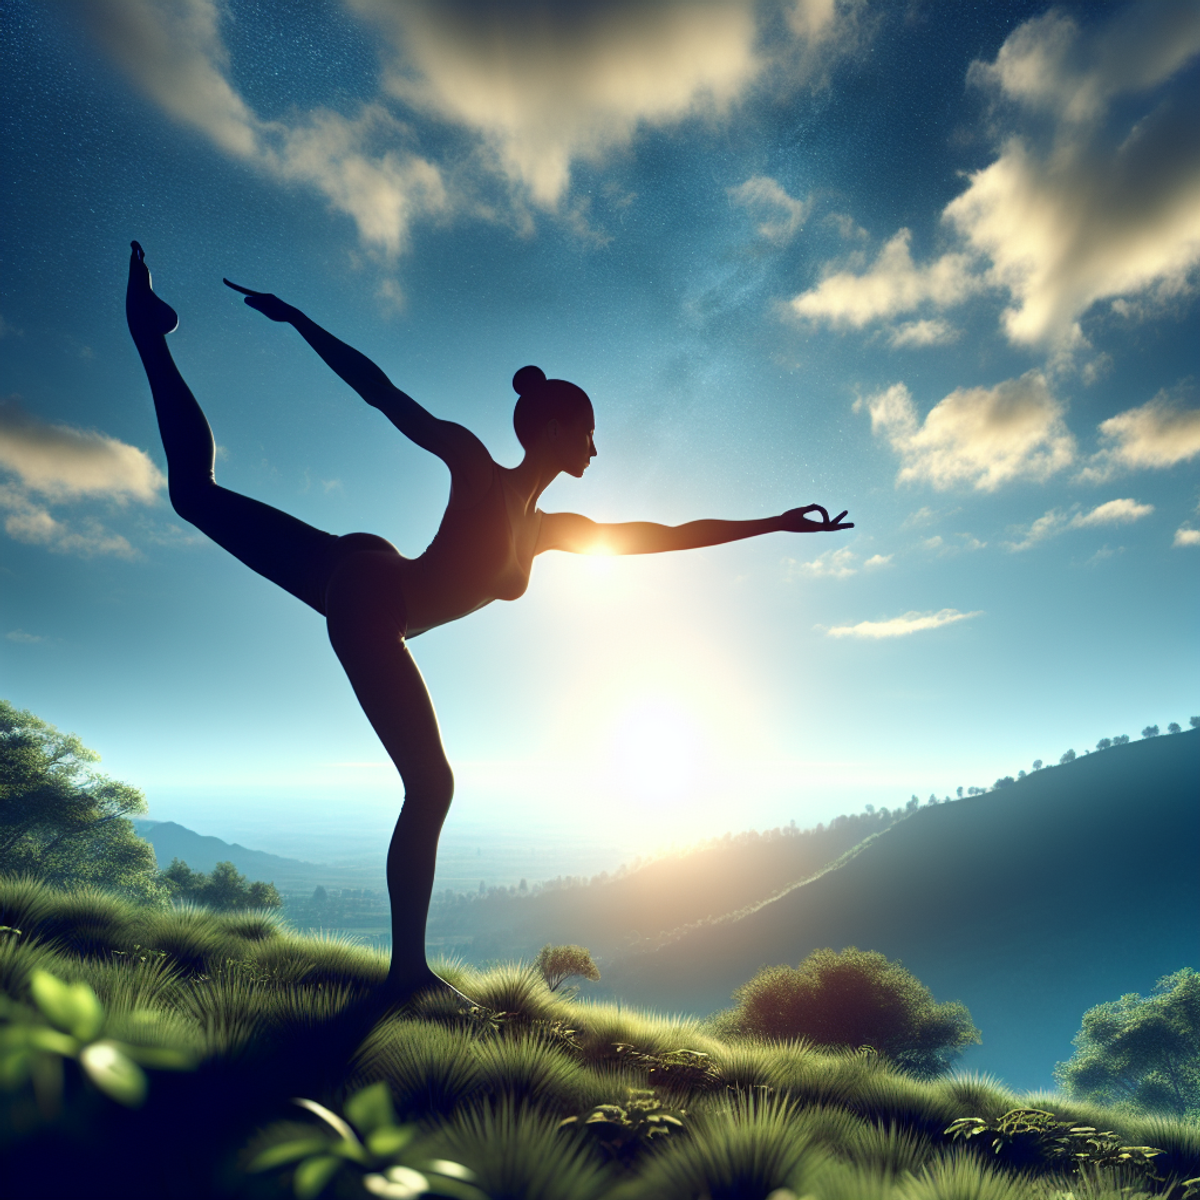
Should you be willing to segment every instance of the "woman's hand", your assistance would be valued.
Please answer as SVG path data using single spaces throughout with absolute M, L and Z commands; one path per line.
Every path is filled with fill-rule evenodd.
M 842 521 L 847 514 L 847 509 L 831 519 L 826 509 L 819 505 L 813 504 L 786 511 L 780 518 L 782 531 L 801 533 L 843 530 L 854 527 L 853 523 Z M 806 514 L 817 511 L 822 519 L 818 521 L 808 518 Z
M 277 322 L 292 323 L 296 317 L 302 315 L 299 310 L 283 301 L 273 294 L 254 291 L 236 284 L 226 278 L 222 280 L 228 287 L 246 296 L 245 303 L 250 307 L 262 313 L 270 319 Z

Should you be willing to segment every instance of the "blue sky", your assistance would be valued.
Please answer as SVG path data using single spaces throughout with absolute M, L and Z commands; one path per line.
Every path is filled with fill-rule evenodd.
M 474 428 L 501 463 L 516 463 L 510 375 L 528 361 L 584 386 L 596 403 L 598 458 L 584 481 L 557 481 L 542 506 L 609 520 L 764 516 L 810 501 L 849 510 L 856 529 L 832 536 L 775 535 L 708 550 L 621 560 L 543 556 L 528 593 L 414 640 L 459 778 L 453 821 L 636 830 L 648 845 L 939 795 L 1200 710 L 1196 607 L 1200 543 L 1196 296 L 1200 258 L 1200 10 L 1193 3 L 977 5 L 821 0 L 641 2 L 72 0 L 11 3 L 3 26 L 0 323 L 0 638 L 4 695 L 100 749 L 107 771 L 146 789 L 153 814 L 233 837 L 254 823 L 355 825 L 394 813 L 400 792 L 312 613 L 198 536 L 170 511 L 149 394 L 123 320 L 127 242 L 142 241 L 159 290 L 182 314 L 171 348 L 215 427 L 220 481 L 336 533 L 369 529 L 416 555 L 433 535 L 448 490 L 445 471 L 349 392 L 293 333 L 246 310 L 220 277 L 277 293 L 365 352 L 430 410 Z

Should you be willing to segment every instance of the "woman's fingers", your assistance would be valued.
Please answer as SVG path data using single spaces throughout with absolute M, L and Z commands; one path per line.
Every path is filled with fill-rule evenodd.
M 266 295 L 266 293 L 255 291 L 234 283 L 227 278 L 223 278 L 223 283 L 232 289 L 247 296 L 255 296 Z
M 834 518 L 831 523 L 836 525 L 841 522 L 844 517 L 848 514 L 848 510 L 844 510 Z

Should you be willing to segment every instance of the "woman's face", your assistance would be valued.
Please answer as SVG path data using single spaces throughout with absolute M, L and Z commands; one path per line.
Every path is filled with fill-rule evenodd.
M 572 421 L 566 422 L 552 421 L 550 428 L 557 452 L 560 469 L 580 479 L 590 462 L 597 454 L 594 438 L 594 416 L 590 409 Z

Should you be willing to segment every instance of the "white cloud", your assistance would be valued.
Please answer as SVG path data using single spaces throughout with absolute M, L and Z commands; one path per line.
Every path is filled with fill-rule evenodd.
M 890 345 L 897 348 L 910 347 L 923 347 L 949 344 L 957 340 L 960 331 L 941 318 L 933 318 L 903 323 L 893 329 L 888 339 Z
M 871 322 L 911 311 L 927 303 L 942 308 L 957 304 L 984 286 L 982 279 L 972 272 L 970 256 L 960 253 L 947 253 L 924 268 L 915 265 L 910 252 L 911 231 L 902 228 L 880 251 L 875 261 L 865 273 L 860 275 L 845 270 L 828 273 L 817 287 L 794 298 L 790 303 L 792 311 L 798 316 L 843 327 L 861 328 Z
M 145 503 L 153 502 L 166 480 L 145 452 L 99 432 L 82 430 L 63 424 L 49 424 L 26 412 L 13 397 L 0 401 L 0 467 L 16 475 L 25 489 L 56 501 L 100 496 L 122 503 L 130 499 Z
M 1021 26 L 1007 40 L 992 64 L 973 63 L 969 78 L 1029 114 L 1050 114 L 1053 128 L 1049 138 L 1037 138 L 1035 122 L 1007 139 L 997 161 L 972 176 L 968 190 L 949 205 L 943 215 L 987 261 L 989 281 L 1007 289 L 1013 302 L 1004 315 L 1004 327 L 1014 343 L 1068 343 L 1078 336 L 1077 320 L 1098 300 L 1160 290 L 1177 292 L 1189 287 L 1188 275 L 1200 261 L 1200 145 L 1194 135 L 1197 118 L 1195 88 L 1184 79 L 1173 78 L 1200 50 L 1200 7 L 1187 1 L 1168 0 L 1152 5 L 1134 5 L 1097 30 L 1084 33 L 1071 18 L 1054 10 Z M 1136 118 L 1107 121 L 1113 99 L 1149 93 Z
M 17 487 L 0 483 L 0 512 L 5 512 L 4 529 L 14 541 L 45 546 L 53 552 L 75 554 L 85 557 L 107 554 L 134 559 L 139 554 L 125 537 L 110 532 L 94 517 L 85 517 L 77 527 L 57 519 L 47 509 Z
M 41 636 L 30 634 L 21 629 L 16 629 L 9 632 L 5 635 L 7 639 L 20 644 L 35 644 L 48 640 Z
M 1100 525 L 1125 524 L 1144 518 L 1154 512 L 1154 505 L 1142 504 L 1132 499 L 1123 498 L 1109 501 L 1098 506 L 1086 513 L 1079 514 L 1072 518 L 1070 523 L 1072 527 L 1081 528 Z
M 406 248 L 411 223 L 422 215 L 446 213 L 451 204 L 439 168 L 406 148 L 407 130 L 379 104 L 365 104 L 356 118 L 318 109 L 289 121 L 264 121 L 245 101 L 228 78 L 229 56 L 220 33 L 221 6 L 214 0 L 62 0 L 128 76 L 166 115 L 202 134 L 222 152 L 250 164 L 280 182 L 308 184 L 356 222 L 362 242 L 391 256 Z
M 854 411 L 868 410 L 874 432 L 884 435 L 903 461 L 896 483 L 925 481 L 941 491 L 963 482 L 988 492 L 1019 478 L 1043 480 L 1073 462 L 1076 446 L 1063 421 L 1065 406 L 1050 393 L 1044 375 L 1034 370 L 1016 380 L 1007 380 L 991 388 L 959 388 L 937 403 L 921 423 L 907 387 L 901 382 L 875 395 L 855 401 Z
M 524 188 L 538 205 L 554 209 L 568 188 L 573 159 L 596 161 L 609 151 L 629 145 L 639 127 L 670 124 L 696 114 L 722 115 L 757 77 L 763 65 L 756 48 L 757 32 L 753 0 L 578 0 L 570 5 L 534 0 L 348 0 L 351 7 L 380 26 L 396 54 L 384 82 L 390 93 L 416 108 L 480 134 L 508 179 Z
M 982 615 L 982 611 L 964 613 L 954 609 L 947 608 L 939 611 L 922 613 L 911 611 L 901 616 L 877 622 L 865 621 L 854 625 L 836 626 L 828 629 L 827 634 L 832 637 L 850 637 L 864 639 L 879 639 L 899 637 L 926 630 L 939 628 L 952 623 Z
M 1072 18 L 1054 10 L 1019 27 L 1009 36 L 992 63 L 974 62 L 968 80 L 995 96 L 1001 146 L 994 162 L 969 176 L 968 186 L 942 213 L 943 224 L 958 243 L 925 266 L 911 260 L 908 229 L 897 231 L 864 273 L 832 268 L 818 286 L 794 298 L 792 308 L 801 316 L 855 329 L 925 307 L 943 311 L 988 288 L 1009 295 L 1001 324 L 1012 343 L 1048 346 L 1063 364 L 1085 343 L 1078 321 L 1096 302 L 1108 300 L 1130 317 L 1193 291 L 1200 258 L 1200 139 L 1195 138 L 1200 94 L 1183 70 L 1200 51 L 1200 7 L 1191 0 L 1161 0 L 1153 5 L 1136 5 L 1094 30 L 1083 32 Z M 1116 99 L 1124 101 L 1118 117 L 1111 120 Z
M 863 568 L 869 570 L 880 568 L 891 564 L 894 555 L 884 555 L 876 554 L 864 561 Z
M 93 516 L 73 525 L 52 515 L 45 502 L 69 502 L 99 498 L 124 506 L 130 501 L 152 504 L 166 481 L 145 452 L 98 432 L 81 430 L 67 425 L 46 423 L 26 412 L 14 398 L 0 401 L 0 469 L 10 475 L 10 482 L 0 482 L 0 512 L 5 513 L 4 529 L 16 541 L 44 545 L 55 551 L 90 556 L 102 553 L 134 558 L 137 553 L 125 537 L 110 532 Z
M 1072 528 L 1086 528 L 1110 525 L 1128 524 L 1151 515 L 1155 510 L 1153 505 L 1140 503 L 1130 498 L 1122 498 L 1105 502 L 1086 512 L 1080 511 L 1078 506 L 1073 510 L 1063 511 L 1056 509 L 1050 510 L 1034 521 L 1027 530 L 1019 531 L 1020 540 L 1006 543 L 1008 549 L 1020 552 Z
M 759 235 L 770 241 L 781 244 L 788 242 L 801 228 L 811 205 L 790 196 L 777 181 L 767 176 L 752 176 L 738 187 L 728 190 L 732 200 L 761 214 L 764 218 L 757 228 Z
M 1185 527 L 1181 527 L 1175 531 L 1173 546 L 1177 547 L 1190 546 L 1200 546 L 1200 530 Z
M 1081 479 L 1103 481 L 1121 469 L 1166 468 L 1200 455 L 1200 409 L 1186 409 L 1164 389 L 1142 406 L 1127 410 L 1101 423 L 1099 430 L 1102 441 L 1106 443 L 1081 472 Z
M 846 547 L 825 552 L 810 562 L 799 562 L 793 559 L 784 560 L 787 567 L 787 576 L 789 580 L 800 574 L 818 577 L 845 578 L 856 573 L 858 568 L 855 564 L 856 555 Z

